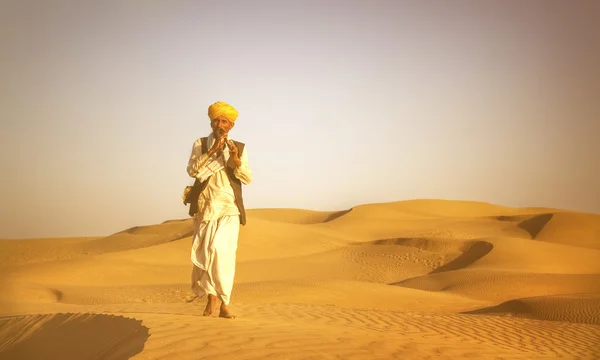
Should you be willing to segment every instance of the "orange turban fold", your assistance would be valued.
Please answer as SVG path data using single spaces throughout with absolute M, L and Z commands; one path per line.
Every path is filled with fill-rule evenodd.
M 209 106 L 208 111 L 208 115 L 211 121 L 217 118 L 224 117 L 231 122 L 235 122 L 238 116 L 238 111 L 234 107 L 230 105 L 225 102 L 219 101 Z

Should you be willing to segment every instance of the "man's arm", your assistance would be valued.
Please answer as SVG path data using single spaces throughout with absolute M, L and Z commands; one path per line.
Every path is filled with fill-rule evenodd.
M 202 182 L 224 166 L 220 164 L 215 157 L 215 155 L 221 147 L 217 142 L 214 143 L 212 148 L 206 153 L 202 153 L 202 142 L 200 138 L 194 143 L 188 163 L 187 170 L 189 176 L 197 179 Z
M 218 159 L 218 154 L 225 145 L 225 138 L 214 142 L 212 147 L 206 154 L 202 153 L 202 146 L 201 139 L 198 139 L 193 146 L 192 153 L 188 162 L 187 172 L 190 177 L 194 177 L 202 182 L 215 173 L 224 167 L 224 163 Z
M 237 156 L 239 162 L 233 160 L 232 168 L 233 166 L 233 172 L 234 176 L 240 180 L 244 185 L 248 185 L 252 180 L 252 172 L 249 166 L 248 161 L 247 150 L 247 146 L 244 146 L 241 155 Z
M 202 153 L 201 139 L 194 142 L 189 160 L 188 159 L 187 172 L 190 177 L 195 178 L 198 174 L 201 169 L 201 164 L 206 163 L 209 155 Z

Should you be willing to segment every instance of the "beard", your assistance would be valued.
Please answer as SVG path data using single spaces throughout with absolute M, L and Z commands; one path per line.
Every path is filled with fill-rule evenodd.
M 222 138 L 227 136 L 227 131 L 219 129 L 217 129 L 213 130 L 213 131 L 217 139 Z

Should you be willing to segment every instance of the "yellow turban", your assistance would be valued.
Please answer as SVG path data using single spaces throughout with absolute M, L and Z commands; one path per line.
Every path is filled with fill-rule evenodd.
M 238 116 L 238 111 L 234 107 L 230 105 L 225 102 L 219 101 L 209 106 L 208 111 L 208 115 L 211 121 L 220 117 L 224 117 L 231 122 L 235 122 Z

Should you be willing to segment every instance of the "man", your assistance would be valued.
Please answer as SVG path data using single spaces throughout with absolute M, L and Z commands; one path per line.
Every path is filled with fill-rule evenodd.
M 242 196 L 242 184 L 247 185 L 252 181 L 252 173 L 247 160 L 247 149 L 243 143 L 231 140 L 228 133 L 234 126 L 238 116 L 237 110 L 232 106 L 224 102 L 216 102 L 208 107 L 208 115 L 211 123 L 212 133 L 207 137 L 200 138 L 194 142 L 187 168 L 188 175 L 196 179 L 192 193 L 196 192 L 197 200 L 193 196 L 190 205 L 190 215 L 194 217 L 194 227 L 191 260 L 193 264 L 192 279 L 192 289 L 198 297 L 209 296 L 203 316 L 212 316 L 215 312 L 218 298 L 221 302 L 219 317 L 236 318 L 228 309 L 230 301 L 235 271 L 236 253 L 240 224 L 245 225 L 245 212 Z

